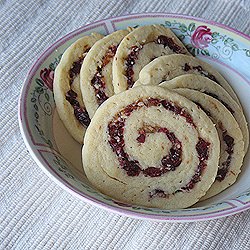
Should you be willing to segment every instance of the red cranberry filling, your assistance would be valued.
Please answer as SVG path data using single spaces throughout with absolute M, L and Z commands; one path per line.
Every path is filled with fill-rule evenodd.
M 132 46 L 130 49 L 130 53 L 129 53 L 127 58 L 125 62 L 126 68 L 126 73 L 128 88 L 130 88 L 132 87 L 134 83 L 133 76 L 134 75 L 133 66 L 138 58 L 138 57 L 140 50 L 144 47 L 141 45 L 139 46 Z
M 162 101 L 161 102 L 161 103 L 165 109 L 166 109 L 173 112 L 177 115 L 179 115 L 185 118 L 188 123 L 192 125 L 192 126 L 196 128 L 196 127 L 195 123 L 194 123 L 191 115 L 182 108 L 176 105 L 175 105 L 171 102 L 169 102 L 165 100 L 164 100 Z
M 234 114 L 234 110 L 226 103 L 219 98 L 216 94 L 204 91 L 204 93 L 216 99 L 222 103 L 232 114 Z
M 197 106 L 198 108 L 203 110 L 206 114 L 207 116 L 211 117 L 211 113 L 207 110 L 202 107 L 200 103 L 193 101 Z
M 204 161 L 208 159 L 209 152 L 209 148 L 210 144 L 211 143 L 207 142 L 201 138 L 199 138 L 199 140 L 197 144 L 196 145 L 196 150 L 199 156 L 199 158 L 200 162 Z
M 69 101 L 72 106 L 74 110 L 74 114 L 76 118 L 82 125 L 87 127 L 89 125 L 90 121 L 89 115 L 85 109 L 81 108 L 79 103 L 76 99 L 77 95 L 77 93 L 72 90 L 69 90 L 66 94 L 66 100 Z
M 133 66 L 138 58 L 139 53 L 140 51 L 143 47 L 143 45 L 138 45 L 140 46 L 132 46 L 130 49 L 130 53 L 129 53 L 127 58 L 125 61 L 126 68 L 125 73 L 127 80 L 128 88 L 130 88 L 133 86 L 134 82 L 133 78 L 134 74 Z M 163 36 L 165 35 L 159 35 L 155 41 L 156 44 L 161 44 L 165 47 L 168 46 L 173 52 L 178 53 L 186 54 L 186 50 L 185 52 L 182 47 L 181 47 L 177 44 L 174 41 L 171 37 Z M 156 58 L 151 58 L 151 61 L 155 59 Z
M 210 143 L 201 138 L 199 138 L 199 140 L 196 145 L 196 150 L 198 154 L 199 158 L 199 164 L 195 173 L 192 177 L 190 181 L 187 185 L 176 191 L 177 192 L 188 191 L 192 189 L 196 183 L 200 181 L 200 177 L 202 173 L 206 166 L 206 160 L 207 160 L 209 155 L 209 151 Z
M 184 67 L 183 65 L 183 70 L 187 72 L 191 70 L 199 72 L 200 74 L 201 75 L 210 79 L 211 80 L 215 81 L 216 83 L 220 84 L 217 80 L 214 75 L 211 74 L 204 70 L 203 69 L 200 65 L 198 66 L 190 66 L 189 64 L 185 63 Z
M 137 137 L 137 141 L 140 143 L 144 143 L 146 138 L 146 131 L 143 129 L 139 131 L 139 136 Z
M 155 197 L 164 198 L 168 198 L 169 195 L 164 192 L 163 190 L 159 189 L 155 189 L 150 192 L 149 193 L 149 198 L 151 199 Z
M 66 93 L 66 100 L 70 103 L 74 110 L 74 114 L 76 118 L 83 126 L 87 127 L 89 124 L 90 123 L 90 119 L 88 114 L 85 108 L 80 107 L 80 104 L 77 100 L 77 95 L 78 94 L 71 89 Z M 73 63 L 69 72 L 70 82 L 70 88 L 73 83 L 75 78 L 80 74 L 81 67 L 84 59 L 84 55 L 77 60 L 78 61 L 73 62 Z M 87 48 L 85 52 L 88 52 L 90 48 Z
M 182 154 L 181 143 L 176 137 L 173 132 L 171 132 L 166 128 L 152 127 L 150 132 L 153 133 L 157 132 L 160 133 L 164 133 L 171 142 L 172 146 L 169 154 L 165 156 L 162 160 L 162 165 L 158 167 L 150 167 L 146 169 L 141 169 L 139 162 L 134 160 L 130 160 L 128 155 L 125 151 L 124 146 L 124 138 L 123 131 L 124 133 L 125 120 L 130 116 L 132 112 L 139 109 L 143 106 L 149 107 L 152 106 L 162 106 L 166 109 L 171 111 L 176 114 L 184 114 L 185 117 L 191 117 L 178 106 L 172 103 L 165 100 L 161 100 L 152 98 L 149 98 L 144 101 L 140 100 L 127 106 L 127 107 L 120 111 L 108 125 L 109 139 L 109 143 L 113 150 L 116 154 L 120 163 L 121 167 L 126 171 L 129 176 L 137 176 L 141 172 L 146 176 L 155 177 L 160 176 L 169 171 L 174 171 L 181 163 L 181 158 Z M 138 143 L 144 143 L 146 136 L 146 129 L 142 128 L 139 132 L 139 135 L 137 139 Z M 125 116 L 127 118 L 120 118 Z
M 129 105 L 114 116 L 112 121 L 108 125 L 109 143 L 112 149 L 117 155 L 121 168 L 125 170 L 128 176 L 138 176 L 141 172 L 144 176 L 155 177 L 159 177 L 169 171 L 173 171 L 181 164 L 182 156 L 182 145 L 173 132 L 170 132 L 167 128 L 155 127 L 145 127 L 139 130 L 139 135 L 137 138 L 138 143 L 145 143 L 146 132 L 155 133 L 164 133 L 170 141 L 172 145 L 169 151 L 169 154 L 163 157 L 160 166 L 154 166 L 142 169 L 138 161 L 130 159 L 129 155 L 125 152 L 124 131 L 125 122 L 132 112 L 139 109 L 144 106 L 148 107 L 153 106 L 161 106 L 175 114 L 185 117 L 186 121 L 194 127 L 196 127 L 189 113 L 188 113 L 177 105 L 169 101 L 153 98 L 149 98 L 144 100 L 140 100 Z M 200 179 L 202 172 L 206 166 L 206 160 L 208 159 L 210 143 L 200 138 L 195 147 L 199 157 L 199 164 L 195 173 L 188 184 L 175 192 L 190 191 Z M 156 189 L 149 193 L 150 198 L 157 196 L 162 198 L 166 198 L 169 196 L 162 190 Z
M 227 146 L 226 151 L 228 154 L 228 156 L 226 160 L 221 164 L 222 166 L 223 167 L 219 168 L 217 173 L 216 180 L 221 181 L 222 181 L 225 179 L 227 172 L 228 174 L 230 163 L 231 163 L 232 155 L 234 151 L 234 138 L 232 138 L 229 134 L 228 136 L 227 130 L 224 129 L 221 123 L 220 122 L 219 127 L 223 132 L 222 133 L 223 140 Z
M 83 57 L 79 58 L 75 63 L 74 61 L 72 65 L 69 73 L 70 77 L 70 85 L 72 84 L 77 75 L 79 75 L 81 68 L 84 58 Z
M 77 61 L 73 62 L 73 63 L 70 69 L 69 73 L 70 81 L 70 85 L 71 85 L 76 77 L 77 76 L 80 74 L 81 67 L 84 59 L 85 57 L 85 55 L 84 55 L 80 57 L 79 58 Z M 87 53 L 90 49 L 91 48 L 86 48 L 85 53 Z
M 224 180 L 225 177 L 229 169 L 229 166 L 231 162 L 233 152 L 234 142 L 234 138 L 228 135 L 227 130 L 225 130 L 222 124 L 220 122 L 218 127 L 222 130 L 222 135 L 224 143 L 225 142 L 227 146 L 226 152 L 228 153 L 228 156 L 226 160 L 221 164 L 222 166 L 223 167 L 219 168 L 217 173 L 216 180 L 220 181 Z M 210 112 L 203 108 L 200 104 L 195 102 L 197 106 L 203 110 L 210 118 L 211 116 Z
M 98 105 L 101 105 L 104 101 L 108 99 L 108 97 L 105 92 L 105 85 L 104 78 L 102 74 L 103 68 L 111 61 L 115 54 L 117 49 L 117 46 L 111 45 L 105 55 L 102 59 L 102 63 L 101 67 L 98 67 L 96 73 L 91 81 L 91 85 L 92 85 L 95 91 L 95 94 L 97 98 Z
M 112 60 L 115 55 L 117 48 L 117 46 L 116 45 L 112 45 L 110 46 L 109 46 L 108 50 L 103 58 L 102 67 L 104 67 Z
M 186 52 L 182 47 L 175 43 L 173 38 L 162 35 L 158 36 L 158 37 L 155 42 L 157 44 L 162 44 L 165 48 L 166 46 L 170 48 L 173 52 L 181 54 L 186 54 Z

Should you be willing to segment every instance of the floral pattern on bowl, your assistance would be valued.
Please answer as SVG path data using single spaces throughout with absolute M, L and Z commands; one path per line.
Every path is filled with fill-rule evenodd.
M 55 69 L 59 62 L 63 52 L 69 45 L 77 39 L 92 32 L 99 32 L 103 34 L 112 33 L 114 30 L 126 28 L 128 25 L 133 27 L 156 23 L 172 29 L 192 54 L 221 67 L 225 72 L 230 71 L 234 79 L 241 79 L 244 86 L 238 85 L 233 81 L 234 86 L 238 91 L 242 98 L 244 107 L 249 107 L 250 75 L 249 69 L 250 63 L 250 38 L 245 35 L 219 24 L 190 17 L 178 15 L 152 13 L 119 17 L 97 22 L 81 28 L 73 32 L 61 39 L 44 52 L 31 69 L 23 86 L 22 92 L 19 101 L 19 121 L 22 134 L 25 142 L 32 156 L 48 176 L 66 190 L 83 200 L 92 204 L 120 214 L 139 218 L 166 221 L 191 221 L 212 219 L 236 213 L 250 208 L 250 185 L 244 184 L 240 194 L 232 189 L 227 194 L 216 200 L 187 209 L 169 210 L 165 210 L 141 207 L 122 203 L 100 193 L 91 187 L 86 178 L 78 176 L 76 173 L 71 171 L 71 163 L 64 156 L 59 153 L 53 134 L 52 123 L 55 107 L 53 96 L 53 79 Z M 244 164 L 249 164 L 249 154 Z M 250 112 L 249 108 L 247 110 L 247 118 L 249 118 Z M 242 176 L 242 180 L 246 183 L 246 177 Z M 250 173 L 245 166 L 247 175 Z

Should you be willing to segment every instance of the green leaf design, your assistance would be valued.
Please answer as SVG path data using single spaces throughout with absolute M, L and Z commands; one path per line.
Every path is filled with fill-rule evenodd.
M 54 163 L 58 165 L 60 164 L 60 161 L 58 157 L 56 156 L 55 155 L 56 159 L 53 159 Z
M 234 41 L 232 38 L 226 38 L 224 42 L 225 45 L 230 44 Z
M 169 214 L 171 212 L 168 210 L 158 210 L 158 213 Z
M 182 33 L 188 32 L 187 31 L 187 26 L 184 24 L 180 24 L 179 28 Z
M 235 51 L 239 50 L 239 48 L 237 44 L 233 44 L 232 47 L 233 50 Z
M 53 148 L 53 145 L 51 141 L 49 140 L 48 139 L 48 144 L 50 148 Z
M 186 47 L 188 49 L 190 49 L 194 47 L 190 44 L 187 44 Z
M 214 39 L 211 40 L 211 43 L 214 44 L 218 43 L 220 41 L 218 40 L 214 38 Z
M 182 34 L 177 37 L 181 40 L 184 40 L 185 38 L 186 37 Z
M 206 49 L 204 49 L 200 51 L 202 55 L 210 56 L 209 51 Z
M 60 165 L 62 169 L 66 170 L 68 168 L 66 167 L 65 166 L 61 164 L 62 165 Z
M 65 175 L 65 176 L 69 178 L 74 179 L 74 176 L 66 172 Z
M 55 71 L 55 69 L 57 65 L 56 65 L 53 63 L 52 62 L 49 66 L 50 70 Z
M 234 51 L 244 51 L 245 55 L 250 58 L 250 49 L 242 48 L 236 43 L 234 39 L 218 32 L 212 32 L 211 37 L 212 35 L 212 39 L 210 43 L 211 47 L 212 47 L 218 51 L 218 56 L 221 56 L 221 51 L 220 53 L 221 46 L 222 48 L 221 43 L 224 43 L 225 46 L 229 47 Z M 197 24 L 193 22 L 186 25 L 183 23 L 178 22 L 175 20 L 171 21 L 173 22 L 167 21 L 165 21 L 165 25 L 163 26 L 169 27 L 173 27 L 183 34 L 178 34 L 178 37 L 182 42 L 187 36 L 190 37 L 197 27 Z M 194 56 L 200 54 L 208 56 L 211 56 L 208 49 L 203 49 L 195 48 L 190 44 L 186 45 L 187 50 L 188 49 L 190 53 L 194 55 Z M 231 57 L 227 59 L 231 60 Z
M 43 87 L 44 85 L 43 81 L 38 78 L 36 78 L 35 81 L 39 86 Z
M 38 108 L 37 104 L 34 104 L 35 111 L 36 109 L 38 112 Z
M 141 210 L 141 208 L 137 207 L 132 207 L 133 210 Z
M 195 23 L 190 23 L 188 27 L 188 29 L 191 33 L 192 32 L 194 31 L 196 26 L 195 27 Z
M 32 97 L 31 100 L 31 102 L 36 102 L 36 98 Z
M 37 120 L 39 117 L 39 115 L 36 111 L 34 115 Z
M 36 128 L 39 133 L 40 133 L 40 129 L 36 124 L 35 126 Z
M 43 94 L 44 90 L 42 87 L 35 87 L 35 91 L 40 94 Z
M 210 56 L 210 54 L 208 50 L 206 49 L 204 50 L 207 56 Z
M 165 21 L 165 25 L 169 27 L 171 27 L 171 22 L 169 21 Z
M 148 211 L 152 211 L 152 209 L 144 207 L 143 210 Z
M 212 38 L 219 38 L 220 36 L 221 35 L 217 32 L 213 32 L 212 34 Z
M 197 54 L 199 54 L 199 49 L 195 50 L 197 49 L 192 47 L 190 50 L 190 53 L 195 56 Z
M 59 63 L 61 59 L 63 54 L 60 54 L 58 57 Z
M 195 56 L 196 52 L 196 50 L 191 44 L 187 44 L 186 47 L 191 54 Z
M 49 99 L 49 94 L 47 93 L 45 93 L 45 97 L 48 102 L 50 98 Z

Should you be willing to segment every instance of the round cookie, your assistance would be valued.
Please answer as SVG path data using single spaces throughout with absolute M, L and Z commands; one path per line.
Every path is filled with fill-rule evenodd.
M 89 36 L 85 36 L 79 39 L 70 46 L 64 53 L 55 71 L 53 86 L 54 96 L 55 101 L 57 110 L 60 118 L 69 132 L 75 140 L 82 144 L 85 131 L 90 122 L 90 119 L 83 102 L 81 93 L 80 88 L 80 76 L 79 76 L 82 63 L 87 53 L 90 49 L 99 39 L 103 38 L 103 35 L 96 33 L 94 33 Z
M 92 118 L 95 112 L 100 105 L 107 99 L 114 94 L 112 79 L 112 69 L 113 59 L 115 55 L 117 48 L 121 41 L 129 32 L 125 30 L 119 30 L 103 38 L 95 43 L 87 54 L 83 62 L 80 74 L 80 86 L 83 100 L 90 118 Z
M 189 74 L 185 75 L 179 76 L 169 81 L 166 81 L 160 84 L 160 86 L 165 87 L 171 89 L 181 88 L 185 88 L 197 90 L 206 94 L 213 97 L 219 101 L 229 110 L 236 120 L 241 130 L 243 135 L 244 147 L 244 153 L 246 154 L 249 144 L 249 132 L 246 119 L 242 110 L 239 106 L 225 90 L 221 86 L 217 84 L 213 81 L 205 77 L 193 74 Z
M 189 207 L 195 203 L 204 195 L 214 181 L 217 173 L 220 148 L 218 134 L 212 122 L 205 113 L 192 102 L 176 93 L 158 86 L 143 86 L 133 88 L 111 97 L 100 106 L 92 119 L 85 136 L 82 154 L 83 167 L 87 177 L 94 186 L 103 193 L 123 202 L 150 207 L 156 207 L 164 209 Z
M 171 30 L 160 25 L 150 25 L 148 26 L 142 26 L 135 29 L 130 33 L 123 39 L 118 47 L 115 57 L 113 65 L 113 76 L 114 92 L 118 93 L 132 87 L 134 83 L 139 77 L 139 73 L 144 66 L 157 57 L 170 54 L 177 53 L 189 54 L 189 53 L 183 44 L 179 40 Z
M 237 96 L 230 85 L 223 77 L 223 76 L 210 65 L 202 61 L 197 58 L 186 55 L 175 54 L 173 55 L 162 56 L 155 59 L 143 68 L 140 72 L 139 77 L 139 81 L 136 85 L 143 84 L 148 84 L 157 85 L 164 81 L 169 80 L 181 75 L 188 74 L 192 74 L 201 75 L 206 77 L 214 81 L 223 87 L 240 106 L 240 103 Z
M 220 140 L 220 155 L 219 166 L 215 182 L 213 184 L 206 194 L 201 200 L 209 198 L 221 192 L 230 186 L 235 182 L 237 177 L 241 170 L 240 170 L 243 162 L 244 152 L 244 145 L 242 133 L 240 129 L 238 124 L 235 119 L 226 107 L 220 102 L 214 98 L 208 95 L 195 90 L 178 88 L 178 89 L 173 90 L 186 97 L 190 100 L 197 104 L 200 109 L 204 110 L 210 118 L 215 124 Z

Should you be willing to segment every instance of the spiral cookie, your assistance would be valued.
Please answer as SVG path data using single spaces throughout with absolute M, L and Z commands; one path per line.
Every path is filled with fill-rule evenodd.
M 205 111 L 210 118 L 215 124 L 221 143 L 219 166 L 215 182 L 214 183 L 202 199 L 206 199 L 215 195 L 219 193 L 230 186 L 235 182 L 238 175 L 240 173 L 244 155 L 244 145 L 242 133 L 240 129 L 238 124 L 228 109 L 220 102 L 214 98 L 210 96 L 195 90 L 178 88 L 180 89 L 173 90 L 186 97 L 196 103 L 201 109 Z
M 82 152 L 83 167 L 88 178 L 93 185 L 102 192 L 118 200 L 132 204 L 166 209 L 175 208 L 185 208 L 197 202 L 206 192 L 214 181 L 217 173 L 220 147 L 218 135 L 212 122 L 205 113 L 192 102 L 176 93 L 158 86 L 143 86 L 128 90 L 110 98 L 99 107 L 89 126 L 84 139 L 84 144 Z
M 144 66 L 154 59 L 160 56 L 176 53 L 189 54 L 189 53 L 183 44 L 182 44 L 171 30 L 160 25 L 149 25 L 140 27 L 134 30 L 125 37 L 120 44 L 117 50 L 114 61 L 113 66 L 113 76 L 114 92 L 118 93 L 132 87 L 134 83 L 139 77 L 139 73 Z
M 171 89 L 181 88 L 185 88 L 197 90 L 206 94 L 213 97 L 219 101 L 229 110 L 236 120 L 241 130 L 243 135 L 244 145 L 244 153 L 246 153 L 248 148 L 249 142 L 249 132 L 246 119 L 241 108 L 239 106 L 225 90 L 221 86 L 217 84 L 213 81 L 205 77 L 197 75 L 191 74 L 179 76 L 169 81 L 166 81 L 160 84 L 160 86 L 165 87 Z
M 87 53 L 94 44 L 97 41 L 103 37 L 101 34 L 93 33 L 92 35 L 84 37 L 78 40 L 69 47 L 64 53 L 62 57 L 60 62 L 56 68 L 55 73 L 53 87 L 54 93 L 54 97 L 58 113 L 65 126 L 74 139 L 80 143 L 83 143 L 83 138 L 86 128 L 90 124 L 90 119 L 83 102 L 81 93 L 80 88 L 80 76 L 79 76 L 82 63 Z
M 121 41 L 129 32 L 125 30 L 121 30 L 113 33 L 107 36 L 95 43 L 86 56 L 83 62 L 80 75 L 80 86 L 83 100 L 90 118 L 92 118 L 97 108 L 107 99 L 114 94 L 112 79 L 112 69 L 113 59 L 116 52 L 118 46 Z
M 179 55 L 176 54 L 172 55 L 164 56 L 157 58 L 147 65 L 142 69 L 139 75 L 139 82 L 137 82 L 137 85 L 144 84 L 150 84 L 157 85 L 164 81 L 169 80 L 175 77 L 186 74 L 192 74 L 201 75 L 206 77 L 212 80 L 222 86 L 239 105 L 241 105 L 235 93 L 230 85 L 223 77 L 223 76 L 210 65 L 202 61 L 197 58 L 186 55 Z

